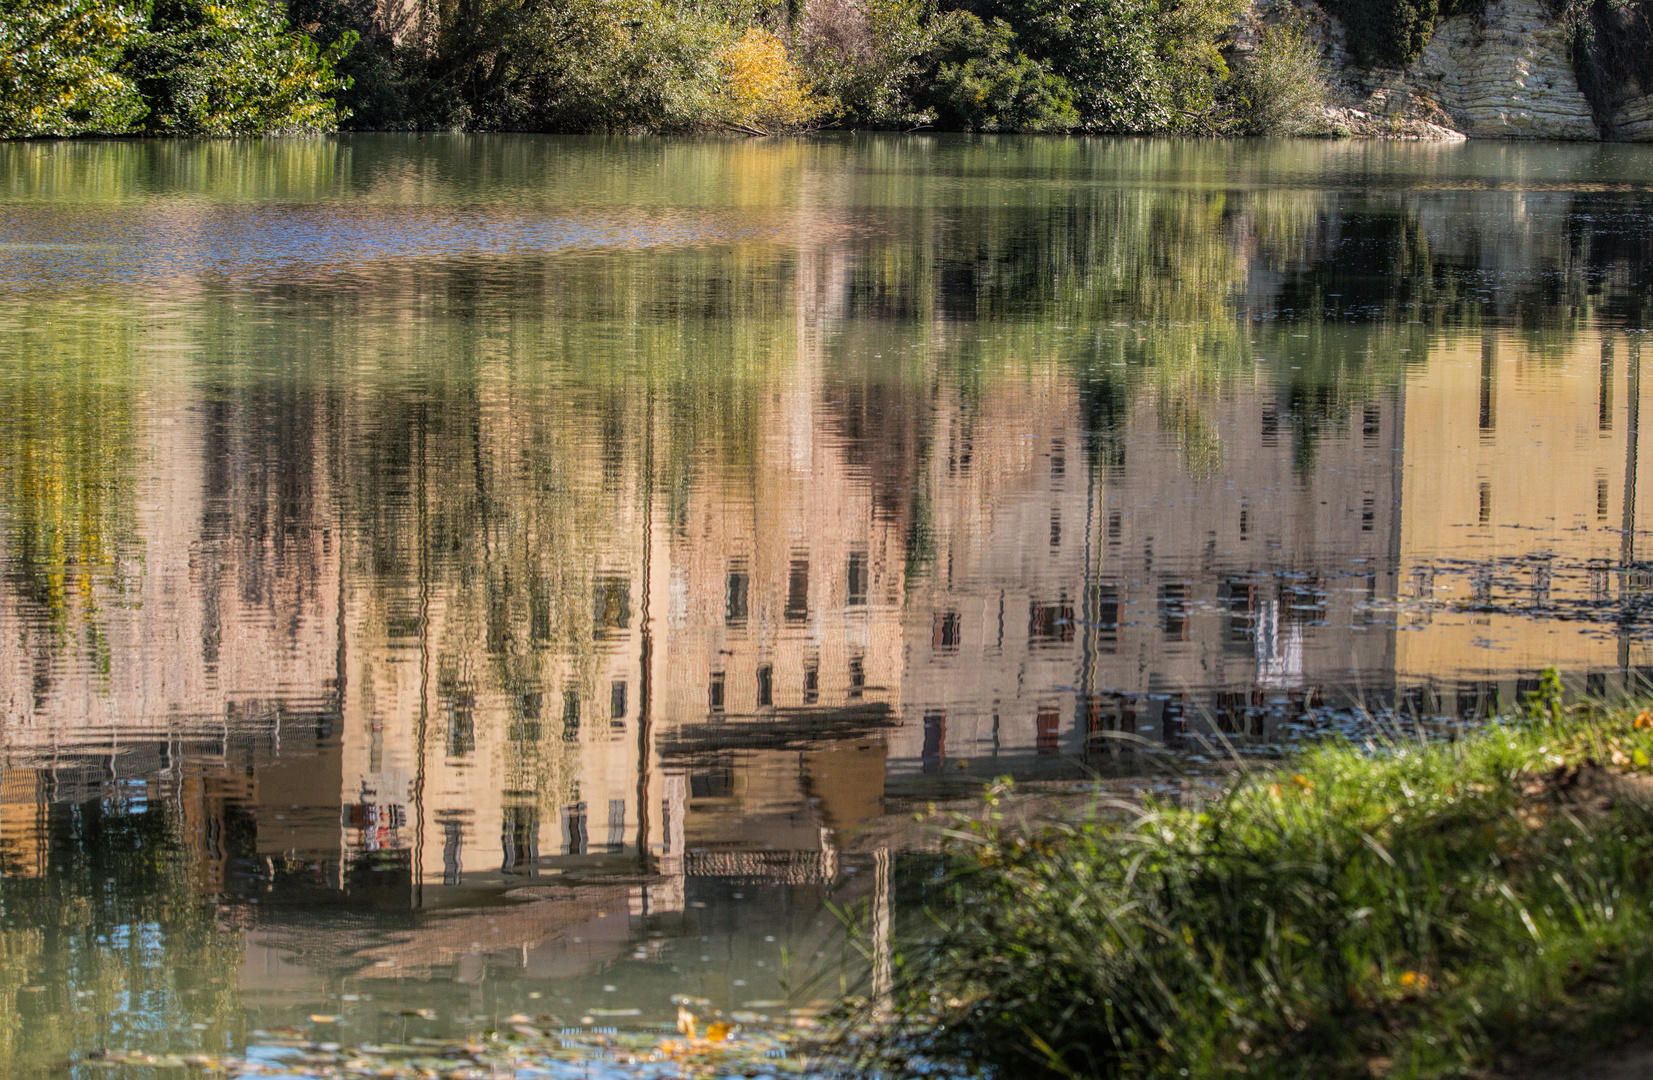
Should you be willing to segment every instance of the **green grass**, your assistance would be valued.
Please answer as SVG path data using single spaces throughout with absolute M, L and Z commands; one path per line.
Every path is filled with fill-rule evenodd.
M 1499 722 L 1452 742 L 1393 741 L 1306 749 L 1279 768 L 1251 772 L 1204 806 L 1106 804 L 1041 827 L 1009 821 L 1008 784 L 990 788 L 984 812 L 952 822 L 947 898 L 895 936 L 893 989 L 851 1008 L 844 1045 L 854 1068 L 899 1076 L 944 1066 L 1005 1076 L 1292 1077 L 1477 1075 L 1509 1053 L 1579 1052 L 1611 1042 L 1647 1013 L 1653 982 L 1653 720 L 1639 709 L 1561 708 L 1554 699 L 1532 717 Z

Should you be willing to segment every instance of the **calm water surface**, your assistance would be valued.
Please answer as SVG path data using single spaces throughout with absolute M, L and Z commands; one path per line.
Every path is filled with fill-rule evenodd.
M 782 1017 L 863 978 L 827 904 L 880 914 L 921 903 L 926 866 L 897 859 L 911 806 L 1002 772 L 1050 782 L 1142 770 L 1141 744 L 1194 754 L 1215 734 L 1261 752 L 1306 727 L 1369 711 L 1473 719 L 1510 704 L 1544 665 L 1608 694 L 1653 676 L 1653 476 L 1640 481 L 1643 342 L 1653 300 L 1653 149 L 1637 147 L 893 138 L 694 143 L 499 136 L 201 144 L 80 142 L 0 145 L 0 1066 L 8 1077 L 103 1075 L 79 1059 L 96 1048 L 239 1051 L 287 1028 L 343 1043 L 463 1034 L 524 1014 L 549 1027 L 656 1024 L 688 993 L 727 1013 Z

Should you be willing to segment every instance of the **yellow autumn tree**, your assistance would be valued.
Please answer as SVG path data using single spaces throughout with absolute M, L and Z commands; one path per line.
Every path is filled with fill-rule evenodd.
M 773 33 L 765 29 L 753 28 L 719 50 L 715 57 L 723 80 L 721 119 L 728 125 L 756 133 L 768 133 L 806 128 L 826 114 L 827 104 L 823 99 L 811 93 L 791 59 L 783 42 Z

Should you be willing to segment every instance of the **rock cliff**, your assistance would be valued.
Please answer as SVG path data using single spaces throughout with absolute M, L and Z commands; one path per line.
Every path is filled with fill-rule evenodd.
M 1429 42 L 1416 61 L 1403 70 L 1361 69 L 1350 60 L 1341 23 L 1311 2 L 1303 9 L 1334 70 L 1334 103 L 1327 120 L 1354 133 L 1422 138 L 1500 138 L 1653 141 L 1653 98 L 1632 86 L 1600 123 L 1574 72 L 1571 31 L 1556 21 L 1543 0 L 1487 0 L 1483 14 L 1457 16 L 1439 21 Z

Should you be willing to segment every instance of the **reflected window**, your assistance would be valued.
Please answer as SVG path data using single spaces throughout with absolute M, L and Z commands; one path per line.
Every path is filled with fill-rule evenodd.
M 1047 647 L 1070 643 L 1074 640 L 1076 627 L 1073 603 L 1065 596 L 1051 602 L 1034 601 L 1030 605 L 1029 628 L 1029 643 L 1034 647 Z
M 1604 521 L 1608 519 L 1610 504 L 1610 492 L 1608 479 L 1599 476 L 1596 480 L 1596 517 L 1598 521 Z
M 624 847 L 625 820 L 626 814 L 626 801 L 622 799 L 610 799 L 608 805 L 608 852 L 613 853 L 620 853 Z
M 726 606 L 725 617 L 726 625 L 733 627 L 744 626 L 748 617 L 749 575 L 743 570 L 730 570 L 726 580 Z
M 1052 509 L 1050 516 L 1049 545 L 1053 550 L 1061 545 L 1062 531 L 1061 517 L 1059 509 Z
M 1217 693 L 1213 716 L 1218 731 L 1227 734 L 1245 734 L 1245 696 L 1239 692 L 1221 691 Z
M 1223 583 L 1220 592 L 1226 623 L 1225 642 L 1243 652 L 1251 653 L 1257 627 L 1258 605 L 1258 591 L 1255 583 L 1241 579 L 1232 579 Z
M 616 722 L 621 721 L 626 715 L 628 706 L 627 697 L 628 684 L 624 681 L 612 681 L 611 686 L 611 721 Z
M 866 552 L 849 552 L 846 576 L 847 580 L 846 603 L 851 606 L 866 605 L 868 595 L 868 557 Z
M 1278 445 L 1280 428 L 1279 421 L 1279 416 L 1276 406 L 1270 405 L 1264 408 L 1261 421 L 1261 442 L 1266 447 L 1273 447 Z
M 1373 532 L 1375 528 L 1375 497 L 1364 497 L 1362 502 L 1361 521 L 1361 531 L 1366 532 Z
M 1368 403 L 1363 409 L 1362 424 L 1362 433 L 1364 441 L 1369 445 L 1375 445 L 1381 431 L 1381 415 L 1379 407 Z
M 1039 706 L 1035 719 L 1036 751 L 1040 754 L 1046 755 L 1058 753 L 1059 745 L 1060 709 L 1056 703 L 1044 703 Z
M 1117 651 L 1118 634 L 1121 615 L 1121 607 L 1118 586 L 1112 583 L 1101 583 L 1096 586 L 1096 637 L 1101 652 L 1111 654 Z
M 1485 526 L 1491 522 L 1492 510 L 1492 492 L 1490 482 L 1481 482 L 1478 487 L 1478 523 Z
M 690 799 L 723 799 L 732 798 L 735 793 L 735 774 L 732 767 L 717 767 L 689 773 Z
M 541 733 L 540 719 L 542 708 L 542 695 L 536 691 L 519 695 L 517 701 L 516 715 L 510 730 L 510 740 L 519 744 L 533 744 L 539 741 Z
M 439 811 L 438 816 L 443 830 L 443 885 L 453 886 L 461 884 L 463 870 L 463 849 L 465 826 L 463 817 L 469 811 Z
M 1122 540 L 1122 511 L 1115 510 L 1109 512 L 1107 519 L 1106 533 L 1108 544 L 1118 546 Z
M 562 807 L 563 835 L 563 854 L 575 855 L 584 854 L 588 851 L 588 840 L 586 810 L 586 804 L 582 801 Z
M 934 615 L 932 629 L 932 648 L 938 652 L 954 652 L 959 648 L 962 636 L 961 617 L 957 612 L 944 612 Z
M 808 615 L 809 567 L 807 559 L 793 558 L 789 567 L 787 600 L 784 617 L 789 621 L 803 621 Z
M 725 672 L 719 671 L 711 674 L 709 689 L 709 711 L 713 713 L 721 713 L 725 711 Z
M 593 591 L 593 610 L 594 636 L 599 639 L 628 628 L 631 614 L 629 580 L 619 576 L 604 576 L 596 579 Z
M 1187 639 L 1190 608 L 1189 586 L 1185 583 L 1175 582 L 1160 585 L 1158 591 L 1158 606 L 1161 628 L 1167 640 L 1182 641 Z
M 819 699 L 819 669 L 818 660 L 812 659 L 806 665 L 804 673 L 804 704 L 809 705 L 817 704 Z
M 568 742 L 573 742 L 578 740 L 580 728 L 580 698 L 579 691 L 574 688 L 564 690 L 562 719 L 563 725 L 563 741 Z
M 757 705 L 761 708 L 771 707 L 773 703 L 773 666 L 765 664 L 758 667 L 756 672 L 757 692 Z
M 854 656 L 849 659 L 849 699 L 858 700 L 863 697 L 866 683 L 864 661 L 861 656 Z
M 533 806 L 504 807 L 502 827 L 502 873 L 535 876 L 538 865 L 538 808 Z
M 1496 431 L 1496 377 L 1497 367 L 1496 340 L 1489 329 L 1484 334 L 1482 347 L 1478 425 L 1483 440 L 1489 440 Z
M 1058 481 L 1065 477 L 1066 469 L 1065 442 L 1059 438 L 1053 441 L 1050 459 L 1050 474 L 1053 481 Z
M 1324 621 L 1326 613 L 1326 592 L 1321 582 L 1314 577 L 1286 584 L 1281 590 L 1280 599 L 1284 617 L 1291 622 L 1300 624 Z

